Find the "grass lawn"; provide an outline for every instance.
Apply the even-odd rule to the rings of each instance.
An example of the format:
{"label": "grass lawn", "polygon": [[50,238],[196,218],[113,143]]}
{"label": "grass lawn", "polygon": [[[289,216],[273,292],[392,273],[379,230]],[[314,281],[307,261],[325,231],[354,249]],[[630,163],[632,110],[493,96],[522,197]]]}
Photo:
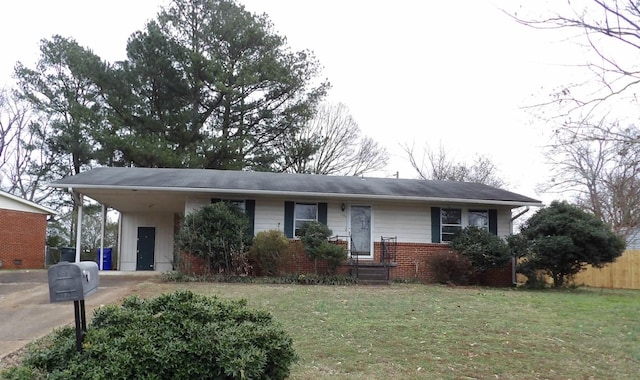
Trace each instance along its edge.
{"label": "grass lawn", "polygon": [[292,379],[407,379],[411,378],[460,379],[635,379],[640,378],[640,291],[627,291],[588,289],[556,291],[526,291],[509,289],[463,288],[409,284],[394,284],[388,287],[352,286],[348,287],[201,283],[176,284],[172,283],[142,284],[136,291],[139,296],[145,297],[179,289],[189,289],[198,293],[229,298],[246,298],[250,307],[269,310],[291,335],[300,360],[292,369]]}

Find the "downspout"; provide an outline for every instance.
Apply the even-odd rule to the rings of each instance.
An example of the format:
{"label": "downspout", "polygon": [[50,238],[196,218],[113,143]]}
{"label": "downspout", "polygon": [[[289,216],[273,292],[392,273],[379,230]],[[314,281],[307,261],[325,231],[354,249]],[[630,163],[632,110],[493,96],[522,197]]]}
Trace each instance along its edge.
{"label": "downspout", "polygon": [[[512,256],[512,285],[515,286],[517,285],[517,280],[516,269],[517,261],[515,256]],[[524,210],[513,216],[512,216],[510,220],[511,226],[512,232],[513,230],[513,221],[517,219],[527,213],[530,209],[530,208],[531,207],[527,206]]]}
{"label": "downspout", "polygon": [[511,217],[510,221],[512,222],[516,219],[517,219],[526,213],[530,210],[530,207],[528,206],[527,205],[525,209],[514,216]]}

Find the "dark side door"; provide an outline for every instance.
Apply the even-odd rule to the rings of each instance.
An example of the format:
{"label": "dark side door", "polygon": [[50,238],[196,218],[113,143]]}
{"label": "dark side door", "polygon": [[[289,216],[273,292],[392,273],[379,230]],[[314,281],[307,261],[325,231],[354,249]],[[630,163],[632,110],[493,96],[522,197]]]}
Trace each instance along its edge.
{"label": "dark side door", "polygon": [[155,237],[155,227],[138,227],[137,244],[137,261],[136,270],[154,270]]}

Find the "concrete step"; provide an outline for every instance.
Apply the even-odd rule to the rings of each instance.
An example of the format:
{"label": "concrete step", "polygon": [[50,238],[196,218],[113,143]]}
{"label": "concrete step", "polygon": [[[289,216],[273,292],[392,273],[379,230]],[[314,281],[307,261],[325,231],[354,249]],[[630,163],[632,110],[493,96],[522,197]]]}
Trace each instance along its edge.
{"label": "concrete step", "polygon": [[353,275],[357,275],[358,283],[361,284],[389,284],[388,277],[388,268],[384,266],[374,265],[362,265],[352,269]]}

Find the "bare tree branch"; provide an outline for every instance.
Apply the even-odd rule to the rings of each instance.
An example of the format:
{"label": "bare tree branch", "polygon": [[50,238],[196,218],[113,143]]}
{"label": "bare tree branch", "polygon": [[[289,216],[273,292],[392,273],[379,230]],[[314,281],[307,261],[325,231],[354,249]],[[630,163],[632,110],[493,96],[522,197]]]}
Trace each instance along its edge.
{"label": "bare tree branch", "polygon": [[289,142],[287,147],[283,147],[284,164],[280,164],[284,171],[331,175],[347,175],[358,176],[370,172],[381,169],[387,165],[389,155],[385,148],[370,137],[363,136],[359,127],[344,104],[331,105],[325,104],[320,106],[315,116],[303,130]]}
{"label": "bare tree branch", "polygon": [[[640,131],[634,127],[621,128],[618,124],[608,124],[602,119],[597,125],[582,125],[580,129],[569,129],[559,130],[554,137],[554,143],[548,147],[547,158],[554,168],[556,179],[546,190],[556,190],[568,194],[572,194],[579,205],[609,224],[617,232],[622,235],[630,233],[633,227],[640,225],[640,146],[637,141]],[[632,135],[637,136],[634,142],[627,138]]]}
{"label": "bare tree branch", "polygon": [[3,92],[0,99],[0,141],[2,141],[0,159],[0,186],[6,191],[28,200],[53,206],[57,203],[59,197],[51,197],[55,190],[46,186],[47,182],[62,176],[53,164],[56,155],[47,146],[46,139],[50,132],[47,128],[48,120],[43,118],[29,103],[22,101],[15,95]]}
{"label": "bare tree branch", "polygon": [[504,11],[518,23],[537,29],[549,29],[563,31],[575,30],[578,34],[568,38],[577,42],[582,41],[586,53],[592,54],[585,65],[577,65],[588,69],[593,77],[579,84],[567,83],[551,95],[551,99],[528,107],[532,110],[554,105],[558,107],[556,119],[569,119],[569,123],[587,120],[594,116],[598,117],[607,112],[607,107],[618,107],[622,104],[629,104],[636,101],[634,90],[640,82],[640,71],[638,67],[640,56],[640,12],[637,4],[630,0],[579,0],[568,2],[568,9],[564,3],[556,3],[557,12],[541,17],[523,17],[511,12]]}
{"label": "bare tree branch", "polygon": [[491,186],[500,188],[506,186],[506,182],[498,176],[498,169],[492,161],[487,157],[478,154],[471,163],[459,162],[455,162],[450,156],[442,145],[440,145],[438,151],[432,150],[427,143],[423,151],[421,157],[417,157],[414,144],[410,146],[406,145],[402,147],[408,157],[410,163],[420,178],[432,180],[451,181],[458,181],[482,183]]}

